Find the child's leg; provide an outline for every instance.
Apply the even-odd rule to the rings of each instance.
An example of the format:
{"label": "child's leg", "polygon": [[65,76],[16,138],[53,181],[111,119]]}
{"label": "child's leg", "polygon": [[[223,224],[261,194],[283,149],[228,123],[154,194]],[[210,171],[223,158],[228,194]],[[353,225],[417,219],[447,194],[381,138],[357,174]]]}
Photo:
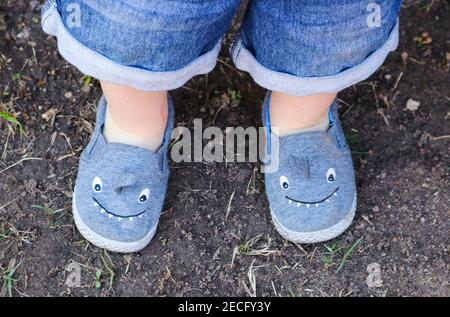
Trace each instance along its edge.
{"label": "child's leg", "polygon": [[317,131],[326,131],[329,126],[329,119],[328,117],[329,109],[336,96],[336,93],[327,93],[304,97],[294,96],[279,92],[274,91],[271,95],[270,104],[270,116],[272,126],[277,127],[279,135],[283,136],[295,133]]}
{"label": "child's leg", "polygon": [[356,208],[356,187],[351,154],[338,117],[334,100],[337,92],[369,77],[382,63],[389,52],[395,49],[398,41],[398,16],[401,0],[390,0],[373,2],[361,0],[347,1],[312,1],[286,0],[278,1],[262,0],[250,2],[239,39],[234,43],[232,50],[233,60],[238,68],[249,72],[257,83],[270,90],[263,107],[263,122],[268,131],[281,134],[279,138],[267,138],[267,151],[270,155],[268,162],[275,162],[278,169],[274,171],[273,164],[265,176],[265,185],[273,221],[280,234],[289,240],[301,243],[308,243],[324,241],[335,237],[341,233],[351,224]]}
{"label": "child's leg", "polygon": [[116,0],[112,2],[99,0],[48,0],[44,6],[42,20],[44,31],[58,37],[58,49],[63,56],[83,72],[100,80],[105,98],[101,98],[97,110],[97,120],[91,140],[82,153],[73,195],[73,214],[76,225],[82,235],[93,244],[112,251],[121,252],[135,252],[146,246],[154,235],[164,203],[169,171],[167,155],[174,119],[173,103],[166,92],[181,86],[195,75],[207,73],[214,67],[220,48],[221,39],[228,28],[240,0],[226,1],[217,0],[205,1],[166,0],[143,1]]}
{"label": "child's leg", "polygon": [[71,63],[83,72],[101,81],[104,94],[108,103],[105,126],[105,137],[110,142],[134,145],[156,151],[161,144],[167,113],[167,90],[175,89],[181,86],[195,75],[209,72],[215,65],[222,37],[226,31],[239,4],[239,0],[224,2],[218,0],[209,2],[163,1],[141,2],[137,3],[126,0],[118,0],[112,5],[100,0],[85,1],[81,0],[48,0],[43,11],[43,27],[46,32],[57,36],[60,53]]}
{"label": "child's leg", "polygon": [[139,90],[126,86],[112,84],[102,81],[101,83],[102,89],[108,104],[105,123],[103,132],[107,141],[132,145],[149,149],[155,153],[162,143],[167,120],[167,91],[147,92]]}

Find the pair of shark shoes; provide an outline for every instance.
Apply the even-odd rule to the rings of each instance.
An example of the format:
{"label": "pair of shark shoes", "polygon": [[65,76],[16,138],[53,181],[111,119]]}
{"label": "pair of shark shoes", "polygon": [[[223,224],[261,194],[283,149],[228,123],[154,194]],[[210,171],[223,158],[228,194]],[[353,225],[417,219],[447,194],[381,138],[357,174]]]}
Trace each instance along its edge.
{"label": "pair of shark shoes", "polygon": [[[145,149],[123,144],[107,142],[102,133],[107,105],[103,97],[99,103],[95,130],[89,143],[81,155],[78,173],[73,198],[73,213],[76,226],[85,239],[99,247],[115,252],[129,253],[141,250],[150,242],[155,233],[166,194],[169,172],[167,153],[174,122],[174,108],[170,97],[168,119],[162,146],[155,153]],[[356,195],[354,173],[351,157],[337,114],[336,105],[332,105],[330,112],[330,126],[327,132],[309,132],[290,135],[278,138],[278,168],[276,172],[265,174],[265,186],[273,221],[278,232],[286,239],[298,243],[314,243],[329,240],[339,235],[348,228],[354,217],[356,206]],[[275,136],[271,133],[269,112],[270,92],[264,103],[262,111],[264,125],[266,129],[266,149],[271,147],[271,141]]]}

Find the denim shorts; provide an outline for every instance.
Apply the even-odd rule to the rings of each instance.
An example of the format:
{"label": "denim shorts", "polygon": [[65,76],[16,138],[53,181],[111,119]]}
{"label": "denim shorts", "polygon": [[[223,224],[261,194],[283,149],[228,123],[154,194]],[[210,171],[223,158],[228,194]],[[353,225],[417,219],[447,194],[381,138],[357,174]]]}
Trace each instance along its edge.
{"label": "denim shorts", "polygon": [[[145,91],[168,90],[180,87],[195,75],[208,73],[214,68],[222,41],[240,4],[239,0],[47,0],[42,9],[42,24],[45,32],[56,36],[59,50],[62,56],[84,73],[108,82],[131,86]],[[230,49],[231,56],[237,68],[248,72],[258,84],[268,89],[300,96],[339,91],[369,77],[383,62],[389,52],[394,50],[398,43],[398,17],[402,0],[250,0],[241,28]]]}

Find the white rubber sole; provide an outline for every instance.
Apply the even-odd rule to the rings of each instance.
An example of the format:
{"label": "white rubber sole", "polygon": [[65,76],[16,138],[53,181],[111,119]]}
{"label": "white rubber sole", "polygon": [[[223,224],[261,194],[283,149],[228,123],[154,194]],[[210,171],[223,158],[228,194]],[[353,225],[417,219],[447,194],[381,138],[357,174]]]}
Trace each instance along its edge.
{"label": "white rubber sole", "polygon": [[281,236],[290,241],[297,243],[305,243],[305,244],[322,242],[333,239],[341,234],[349,227],[352,222],[355,215],[356,207],[357,204],[356,193],[350,210],[346,216],[341,221],[334,225],[328,228],[317,231],[307,232],[299,232],[293,231],[285,227],[278,219],[275,215],[271,209],[271,214],[275,227]]}
{"label": "white rubber sole", "polygon": [[76,226],[82,236],[91,243],[96,246],[100,248],[105,249],[109,251],[121,253],[130,253],[139,251],[146,247],[149,243],[153,237],[156,231],[157,225],[156,223],[147,235],[145,237],[137,241],[131,242],[123,242],[111,240],[104,237],[96,233],[92,230],[84,223],[79,214],[77,210],[76,205],[75,194],[73,194],[72,206],[73,214]]}

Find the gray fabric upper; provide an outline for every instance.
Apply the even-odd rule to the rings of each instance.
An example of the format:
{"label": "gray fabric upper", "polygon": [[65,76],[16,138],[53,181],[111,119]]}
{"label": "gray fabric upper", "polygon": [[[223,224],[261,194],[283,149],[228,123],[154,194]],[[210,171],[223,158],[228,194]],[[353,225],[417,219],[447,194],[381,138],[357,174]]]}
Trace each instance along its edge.
{"label": "gray fabric upper", "polygon": [[82,153],[80,159],[78,175],[74,192],[77,210],[84,223],[93,231],[103,237],[114,241],[125,242],[132,242],[140,240],[157,224],[164,201],[169,173],[167,157],[167,148],[170,141],[174,118],[174,112],[172,102],[169,97],[169,110],[167,126],[162,145],[156,153],[143,148],[117,143],[107,143],[102,134],[102,130],[105,118],[106,103],[103,97],[99,103],[95,130],[90,142]]}
{"label": "gray fabric upper", "polygon": [[[265,173],[265,187],[271,209],[283,226],[290,230],[297,232],[311,232],[326,229],[341,221],[349,212],[355,195],[355,183],[354,172],[350,150],[345,141],[345,137],[338,117],[336,104],[332,104],[330,117],[332,121],[328,132],[309,132],[290,135],[279,138],[279,168],[276,173]],[[268,94],[262,110],[264,127],[268,125],[266,113],[270,98]]]}

